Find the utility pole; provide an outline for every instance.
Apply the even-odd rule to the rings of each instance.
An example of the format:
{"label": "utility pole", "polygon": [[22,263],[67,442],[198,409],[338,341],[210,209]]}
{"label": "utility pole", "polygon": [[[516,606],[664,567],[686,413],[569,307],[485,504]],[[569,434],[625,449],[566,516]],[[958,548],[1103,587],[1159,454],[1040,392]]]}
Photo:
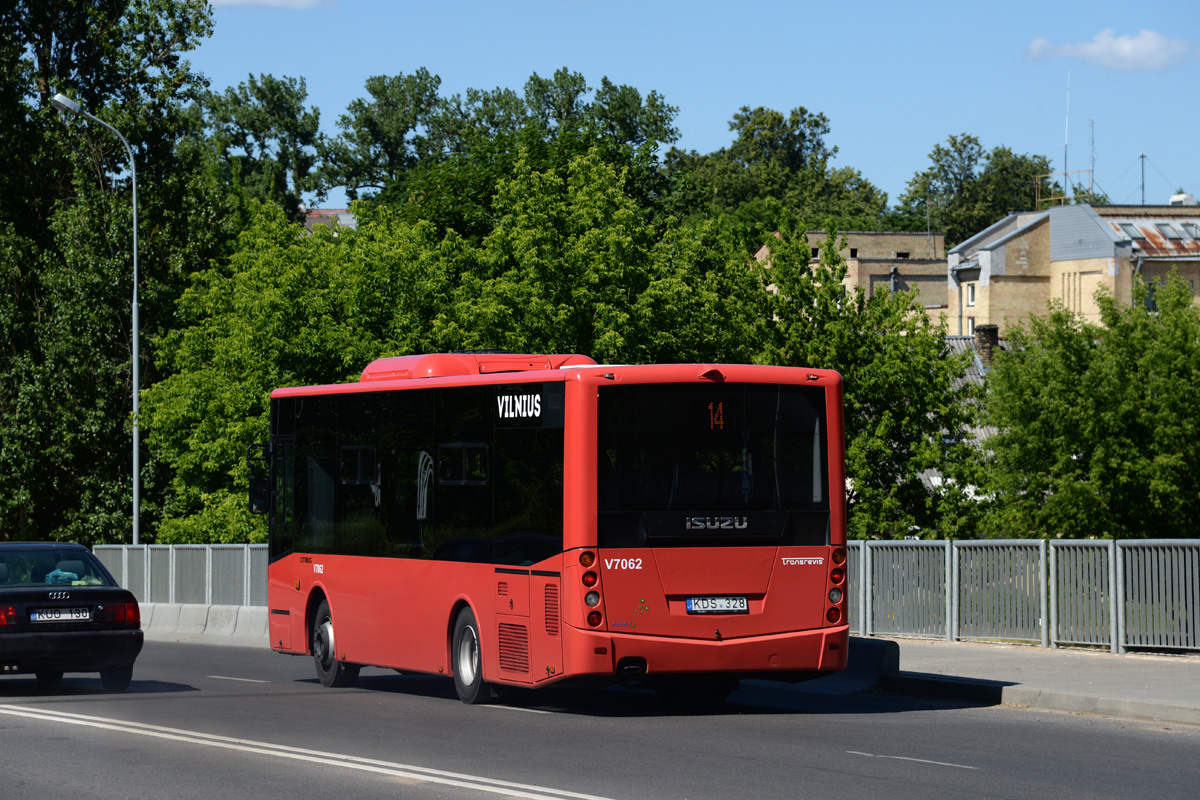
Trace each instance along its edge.
{"label": "utility pole", "polygon": [[1146,155],[1145,153],[1141,153],[1139,157],[1141,161],[1141,205],[1145,206],[1145,187],[1144,170]]}

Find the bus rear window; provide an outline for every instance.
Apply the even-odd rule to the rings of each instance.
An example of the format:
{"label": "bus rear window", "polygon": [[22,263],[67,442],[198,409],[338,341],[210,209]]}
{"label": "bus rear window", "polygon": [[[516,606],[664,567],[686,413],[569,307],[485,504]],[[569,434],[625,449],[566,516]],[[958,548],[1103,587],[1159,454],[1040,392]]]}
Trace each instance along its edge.
{"label": "bus rear window", "polygon": [[754,384],[664,384],[602,387],[599,391],[598,504],[601,546],[660,546],[726,543],[743,544],[825,544],[828,538],[829,495],[824,390],[818,387]]}

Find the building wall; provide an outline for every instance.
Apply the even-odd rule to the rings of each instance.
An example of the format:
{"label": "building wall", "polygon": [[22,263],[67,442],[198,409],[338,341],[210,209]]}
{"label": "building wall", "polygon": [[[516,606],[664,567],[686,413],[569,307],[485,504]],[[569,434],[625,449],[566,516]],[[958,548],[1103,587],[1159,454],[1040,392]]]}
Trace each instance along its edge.
{"label": "building wall", "polygon": [[[933,232],[929,234],[917,232],[876,232],[851,231],[843,233],[847,242],[840,252],[844,259],[897,259],[899,254],[908,252],[908,258],[915,260],[945,259],[944,234],[939,232]],[[807,231],[806,234],[811,248],[819,248],[829,236],[825,231]]]}
{"label": "building wall", "polygon": [[1095,300],[1095,295],[1100,287],[1105,287],[1116,296],[1119,292],[1118,278],[1110,275],[1111,257],[1057,261],[1053,264],[1050,286],[1050,297],[1061,301],[1067,310],[1082,315],[1088,322],[1099,323],[1099,307]]}
{"label": "building wall", "polygon": [[[975,324],[993,324],[998,326],[1002,337],[1006,335],[1007,328],[1016,323],[1024,324],[1032,314],[1045,314],[1050,297],[1051,269],[1049,258],[1049,224],[1045,220],[991,251],[988,269],[981,274],[976,299],[975,313],[971,315],[969,307],[964,309],[964,319],[974,315]],[[964,334],[970,334],[970,325],[964,321]],[[967,292],[965,288],[964,301],[965,306]]]}

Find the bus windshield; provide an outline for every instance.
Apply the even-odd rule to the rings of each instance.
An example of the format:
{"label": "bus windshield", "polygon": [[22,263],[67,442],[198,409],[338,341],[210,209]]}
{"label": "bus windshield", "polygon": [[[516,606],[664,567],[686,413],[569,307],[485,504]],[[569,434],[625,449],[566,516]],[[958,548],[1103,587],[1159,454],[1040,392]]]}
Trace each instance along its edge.
{"label": "bus windshield", "polygon": [[598,396],[598,521],[600,546],[616,547],[774,544],[805,545],[828,544],[829,496],[824,388],[761,384],[657,384],[601,387]]}

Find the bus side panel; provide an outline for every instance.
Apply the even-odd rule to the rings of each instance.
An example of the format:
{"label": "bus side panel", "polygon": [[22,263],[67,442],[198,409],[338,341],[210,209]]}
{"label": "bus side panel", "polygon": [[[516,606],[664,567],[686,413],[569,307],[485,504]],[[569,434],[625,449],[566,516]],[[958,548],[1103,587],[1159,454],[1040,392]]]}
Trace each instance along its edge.
{"label": "bus side panel", "polygon": [[533,654],[532,675],[534,682],[551,680],[563,674],[562,612],[561,579],[558,574],[539,574],[536,569],[531,576],[531,641]]}
{"label": "bus side panel", "polygon": [[298,556],[290,555],[270,564],[268,568],[268,599],[269,639],[272,649],[281,652],[304,653],[306,649],[304,626],[304,596],[295,590],[294,583],[297,574]]}

